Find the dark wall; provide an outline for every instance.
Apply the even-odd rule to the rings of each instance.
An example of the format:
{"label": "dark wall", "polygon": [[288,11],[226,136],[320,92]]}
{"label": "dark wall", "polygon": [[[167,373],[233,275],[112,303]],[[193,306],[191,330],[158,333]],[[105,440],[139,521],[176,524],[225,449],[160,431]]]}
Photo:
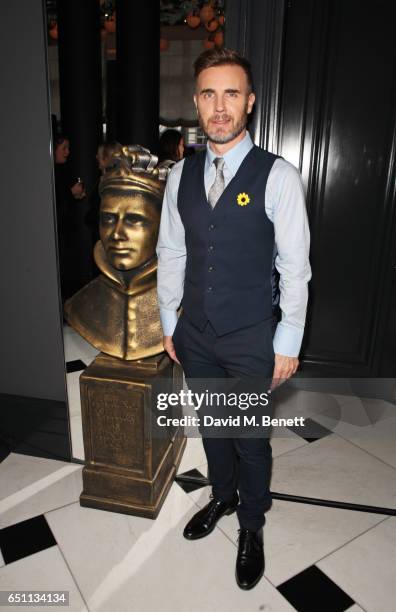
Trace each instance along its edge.
{"label": "dark wall", "polygon": [[1,128],[1,196],[2,200],[0,254],[2,277],[0,331],[0,393],[64,401],[66,397],[62,326],[58,288],[57,253],[55,234],[53,170],[51,154],[50,116],[47,81],[46,38],[42,0],[20,0],[16,3],[10,2],[2,15],[2,34],[0,38],[0,55],[2,63]]}
{"label": "dark wall", "polygon": [[237,50],[249,59],[252,67],[254,86],[256,97],[254,108],[248,128],[255,144],[277,154],[278,143],[278,116],[281,85],[282,53],[286,4],[286,0],[227,0],[226,46]]}
{"label": "dark wall", "polygon": [[356,377],[396,376],[396,362],[394,353],[396,328],[394,250],[391,233],[396,219],[395,213],[396,81],[396,56],[394,40],[395,5],[393,0],[380,0],[374,5],[356,0],[323,0],[320,4],[314,0],[295,0],[287,5],[278,152],[300,169],[307,194],[307,204],[311,230],[311,251],[312,277],[306,329],[303,351],[306,371],[326,372],[333,376],[344,375]]}
{"label": "dark wall", "polygon": [[255,110],[250,130],[257,144],[283,156],[301,171],[306,192],[311,234],[310,258],[312,269],[305,334],[300,357],[303,374],[335,377],[394,377],[396,373],[396,246],[395,154],[396,146],[396,58],[393,32],[396,12],[394,0],[380,0],[376,3],[338,0],[228,0],[227,9],[226,44],[243,52],[252,63],[256,94]]}

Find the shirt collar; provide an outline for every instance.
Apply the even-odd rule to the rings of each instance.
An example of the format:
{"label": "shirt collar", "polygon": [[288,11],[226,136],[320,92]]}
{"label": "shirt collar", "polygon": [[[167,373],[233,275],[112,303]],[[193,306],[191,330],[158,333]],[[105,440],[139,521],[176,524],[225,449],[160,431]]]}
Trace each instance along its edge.
{"label": "shirt collar", "polygon": [[[225,164],[227,168],[233,176],[237,173],[240,165],[247,154],[251,149],[254,146],[251,138],[249,132],[246,132],[244,138],[222,156],[225,160]],[[207,145],[207,149],[205,165],[205,172],[207,171],[215,158],[218,157],[211,149],[208,141]]]}

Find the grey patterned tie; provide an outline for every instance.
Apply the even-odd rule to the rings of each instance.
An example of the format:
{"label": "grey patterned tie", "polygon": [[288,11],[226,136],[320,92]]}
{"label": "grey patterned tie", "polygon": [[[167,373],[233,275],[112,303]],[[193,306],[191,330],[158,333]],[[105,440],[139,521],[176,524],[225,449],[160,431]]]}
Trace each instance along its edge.
{"label": "grey patterned tie", "polygon": [[225,162],[223,157],[216,157],[213,161],[216,167],[216,175],[215,180],[210,189],[208,193],[208,201],[212,208],[214,208],[218,200],[224,191],[225,185],[223,170]]}

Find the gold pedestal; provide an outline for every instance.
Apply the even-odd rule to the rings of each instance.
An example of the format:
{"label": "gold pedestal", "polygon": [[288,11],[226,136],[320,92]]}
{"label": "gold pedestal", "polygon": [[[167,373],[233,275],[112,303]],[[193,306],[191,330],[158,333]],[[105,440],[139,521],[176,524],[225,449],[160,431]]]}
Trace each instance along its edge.
{"label": "gold pedestal", "polygon": [[80,376],[83,433],[86,465],[83,469],[83,491],[80,496],[80,505],[89,507],[152,518],[156,517],[165,499],[174,478],[186,444],[183,428],[177,427],[159,428],[155,418],[161,414],[151,407],[151,397],[156,384],[161,386],[161,392],[178,391],[182,386],[182,376],[180,368],[174,364],[165,353],[152,357],[133,362],[128,362],[100,353],[96,359]]}

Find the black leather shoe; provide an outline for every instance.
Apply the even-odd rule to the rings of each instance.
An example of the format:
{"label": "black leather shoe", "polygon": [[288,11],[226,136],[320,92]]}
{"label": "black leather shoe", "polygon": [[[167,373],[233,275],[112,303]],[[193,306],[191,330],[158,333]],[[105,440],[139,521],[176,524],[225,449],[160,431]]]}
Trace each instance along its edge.
{"label": "black leather shoe", "polygon": [[238,552],[236,566],[236,579],[238,586],[242,589],[247,590],[253,588],[259,581],[263,575],[265,566],[263,544],[263,528],[256,531],[240,528],[239,534]]}
{"label": "black leather shoe", "polygon": [[234,499],[230,502],[224,502],[213,499],[203,508],[193,516],[186,526],[183,533],[184,537],[190,540],[198,539],[206,536],[213,531],[218,521],[222,516],[231,514],[235,511],[239,501],[239,497],[236,493]]}

